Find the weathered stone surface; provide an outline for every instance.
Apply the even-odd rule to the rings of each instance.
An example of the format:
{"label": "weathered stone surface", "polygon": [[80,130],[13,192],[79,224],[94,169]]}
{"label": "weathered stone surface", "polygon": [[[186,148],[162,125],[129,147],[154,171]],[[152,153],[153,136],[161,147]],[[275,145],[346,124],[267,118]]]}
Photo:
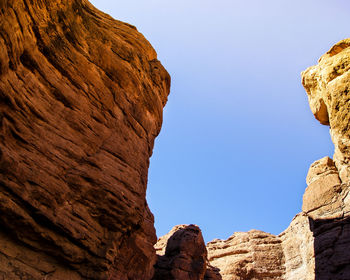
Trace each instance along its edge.
{"label": "weathered stone surface", "polygon": [[350,39],[339,42],[319,60],[319,64],[303,72],[303,84],[308,94],[310,107],[315,116],[322,124],[330,125],[332,139],[335,145],[334,161],[327,157],[315,162],[310,168],[307,178],[307,187],[303,200],[303,212],[296,216],[289,227],[278,236],[254,230],[247,233],[236,233],[228,239],[209,242],[206,250],[200,229],[195,225],[175,227],[166,237],[160,238],[154,249],[155,237],[153,218],[145,199],[148,166],[155,138],[158,134],[162,123],[162,109],[166,102],[170,84],[170,77],[157,59],[156,53],[144,37],[132,26],[115,20],[97,10],[87,0],[0,0],[0,279],[84,279],[147,280],[151,279],[228,280],[279,280],[350,280],[350,131]]}
{"label": "weathered stone surface", "polygon": [[211,265],[219,268],[223,280],[261,279],[283,279],[284,271],[284,257],[280,239],[276,236],[256,230],[254,230],[247,232],[238,232],[234,234],[226,240],[214,240],[207,244],[208,255],[208,259]]}
{"label": "weathered stone surface", "polygon": [[310,228],[309,217],[304,213],[299,213],[293,220],[288,228],[284,232],[279,235],[281,241],[285,262],[285,270],[284,279],[289,280],[315,280],[314,238]]}
{"label": "weathered stone surface", "polygon": [[[153,280],[203,280],[206,272],[207,262],[207,252],[202,235],[201,231],[198,226],[192,225],[180,225],[174,227],[168,234],[160,238],[155,246],[158,256],[158,260],[155,266],[155,274]],[[214,276],[208,273],[208,278],[210,275]],[[212,278],[213,280],[218,278]]]}
{"label": "weathered stone surface", "polygon": [[170,84],[169,76],[157,59],[156,53],[147,40],[132,26],[115,20],[96,9],[87,0],[0,0],[0,249],[0,279],[137,279],[151,279],[156,256],[153,245],[156,241],[152,215],[148,208],[145,198],[148,168],[155,138],[159,132],[162,121],[162,109],[166,102]]}
{"label": "weathered stone surface", "polygon": [[[317,119],[324,124],[329,124],[332,138],[335,148],[334,159],[335,167],[330,159],[318,161],[311,166],[308,177],[308,187],[304,196],[303,210],[309,217],[310,228],[314,237],[315,275],[316,280],[324,279],[341,280],[350,279],[350,205],[349,189],[350,171],[350,160],[349,143],[350,131],[349,127],[350,115],[349,111],[350,87],[350,38],[340,42],[330,49],[325,55],[320,58],[318,65],[308,68],[303,74],[303,84],[308,94],[311,108]],[[324,115],[329,121],[323,121],[317,112],[321,110],[318,104],[324,102]]]}
{"label": "weathered stone surface", "polygon": [[204,278],[204,280],[222,280],[222,275],[221,277],[220,269],[211,265],[208,263],[207,262],[207,266]]}
{"label": "weathered stone surface", "polygon": [[246,233],[242,232],[236,233],[226,240],[215,240],[207,244],[209,262],[219,268],[223,280],[277,280],[281,279],[290,280],[315,280],[314,239],[313,234],[310,228],[309,217],[305,214],[298,214],[293,220],[290,226],[284,232],[277,236],[254,230]]}
{"label": "weathered stone surface", "polygon": [[333,209],[340,209],[343,202],[340,197],[341,189],[341,183],[338,172],[333,162],[330,158],[326,157],[312,164],[309,170],[307,177],[308,186],[305,191],[303,198],[303,204],[302,208],[303,212],[308,214],[313,219],[325,216],[329,218],[330,213],[335,211]]}
{"label": "weathered stone surface", "polygon": [[350,44],[350,39],[346,39],[338,43],[333,47],[324,55],[320,59],[318,65],[309,68],[302,73],[302,81],[308,95],[310,107],[316,118],[323,124],[330,125],[332,139],[335,146],[334,160],[339,171],[339,175],[343,183],[350,181],[350,150],[350,131],[349,127],[350,119],[350,103],[348,102],[350,98]]}
{"label": "weathered stone surface", "polygon": [[280,235],[285,258],[285,279],[290,280],[297,280],[301,279],[306,280],[331,280],[350,279],[350,254],[348,249],[350,246],[350,238],[347,231],[350,229],[349,216],[350,199],[349,194],[350,189],[348,184],[341,184],[338,175],[337,171],[332,160],[328,158],[324,158],[311,165],[307,178],[308,186],[304,195],[303,208],[304,212],[296,216],[287,230]]}

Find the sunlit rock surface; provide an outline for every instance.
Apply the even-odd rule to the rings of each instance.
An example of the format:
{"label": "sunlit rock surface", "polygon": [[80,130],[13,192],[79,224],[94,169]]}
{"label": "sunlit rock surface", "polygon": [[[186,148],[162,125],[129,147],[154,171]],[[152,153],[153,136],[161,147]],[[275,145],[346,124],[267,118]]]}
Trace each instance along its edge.
{"label": "sunlit rock surface", "polygon": [[282,277],[284,273],[284,257],[280,239],[273,235],[261,231],[254,230],[247,232],[239,232],[235,233],[226,240],[216,240],[212,241],[207,244],[208,254],[208,259],[211,265],[219,268],[223,280],[258,279],[283,279]]}
{"label": "sunlit rock surface", "polygon": [[147,40],[131,25],[117,21],[96,9],[86,0],[9,0],[0,2],[0,279],[97,279],[151,279],[156,256],[153,246],[156,241],[153,218],[145,199],[149,161],[152,152],[154,140],[161,128],[163,107],[166,103],[170,85],[170,77],[157,59],[156,53]]}
{"label": "sunlit rock surface", "polygon": [[323,124],[329,124],[333,142],[335,146],[334,159],[336,165],[338,169],[341,180],[345,183],[350,180],[350,153],[349,149],[350,145],[350,128],[349,130],[350,116],[349,112],[350,108],[349,98],[350,99],[350,47],[350,39],[346,39],[338,43],[334,46],[324,55],[320,59],[317,65],[309,68],[302,73],[302,82],[307,92],[311,109],[317,119]]}
{"label": "sunlit rock surface", "polygon": [[[302,81],[308,95],[311,110],[321,124],[330,125],[331,136],[335,146],[334,161],[327,157],[316,161],[311,166],[306,179],[307,186],[303,199],[302,212],[295,217],[288,228],[277,237],[263,232],[251,231],[247,233],[236,233],[226,240],[215,240],[207,244],[208,256],[211,263],[219,269],[224,280],[246,280],[250,279],[263,280],[277,279],[294,280],[345,280],[350,279],[350,179],[350,82],[350,38],[338,43],[319,60],[319,64],[309,68],[302,73]],[[256,233],[260,238],[255,238]]]}

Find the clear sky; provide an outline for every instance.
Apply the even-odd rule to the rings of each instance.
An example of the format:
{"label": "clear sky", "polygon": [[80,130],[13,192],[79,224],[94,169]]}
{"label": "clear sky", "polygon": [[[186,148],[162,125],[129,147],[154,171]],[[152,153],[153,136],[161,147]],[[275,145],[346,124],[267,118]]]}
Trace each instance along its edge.
{"label": "clear sky", "polygon": [[328,127],[320,125],[309,110],[306,93],[301,85],[300,72],[312,65],[337,41],[349,37],[350,0],[295,0],[291,1],[271,0],[150,0],[146,1],[136,0],[121,1],[93,0],[93,4],[115,18],[135,25],[146,37],[156,49],[159,58],[172,77],[171,94],[164,112],[164,121],[162,131],[156,142],[149,173],[148,202],[153,213],[158,236],[165,235],[174,225],[194,223],[200,226],[206,241],[216,238],[227,238],[236,231],[245,231],[256,229],[278,234],[287,228],[295,214],[301,211],[302,197],[306,186],[305,179],[309,167],[312,162],[325,156],[332,156],[333,150]]}

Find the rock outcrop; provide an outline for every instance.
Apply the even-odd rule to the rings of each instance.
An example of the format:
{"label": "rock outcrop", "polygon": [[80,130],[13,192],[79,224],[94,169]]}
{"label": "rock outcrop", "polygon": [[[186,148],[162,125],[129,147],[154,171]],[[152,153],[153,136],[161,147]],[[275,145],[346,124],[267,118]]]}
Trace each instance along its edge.
{"label": "rock outcrop", "polygon": [[350,279],[350,194],[350,187],[349,183],[340,183],[339,177],[335,179],[333,171],[326,170],[330,167],[334,166],[333,162],[326,158],[319,161],[312,165],[308,174],[313,173],[320,165],[324,171],[317,175],[315,181],[309,185],[304,196],[304,202],[303,209],[307,216],[309,221],[309,227],[312,232],[314,240],[313,244],[314,254],[314,270],[315,276],[311,279],[321,280],[331,279],[334,280],[341,280]]}
{"label": "rock outcrop", "polygon": [[281,241],[285,262],[284,267],[285,265],[284,280],[315,280],[315,268],[314,239],[312,231],[310,229],[309,217],[304,213],[299,213],[294,219],[286,230],[278,236]]}
{"label": "rock outcrop", "polygon": [[309,68],[302,73],[302,82],[307,92],[311,110],[317,119],[323,124],[330,125],[331,136],[335,147],[334,160],[338,170],[340,178],[344,183],[350,181],[350,128],[349,130],[350,116],[349,112],[350,108],[349,98],[350,99],[350,45],[350,39],[346,39],[338,43],[334,46],[324,55],[320,59],[318,65]]}
{"label": "rock outcrop", "polygon": [[339,42],[319,60],[319,64],[303,71],[303,84],[308,94],[310,107],[315,116],[322,124],[329,125],[335,148],[334,159],[324,158],[311,165],[308,175],[302,210],[283,233],[277,236],[255,230],[245,233],[236,233],[226,240],[214,240],[205,246],[200,229],[193,225],[175,227],[170,233],[156,241],[153,218],[145,199],[149,161],[153,148],[154,140],[161,128],[162,114],[170,89],[170,77],[158,60],[156,53],[147,40],[131,25],[117,21],[96,9],[86,0],[0,0],[0,279],[12,280],[25,279],[80,280],[84,279],[135,280],[204,280],[350,280],[350,107],[350,39]]}
{"label": "rock outcrop", "polygon": [[131,25],[117,21],[96,9],[86,0],[0,0],[0,250],[0,279],[102,279],[131,280],[150,279],[153,275],[153,266],[156,261],[156,255],[153,246],[156,241],[153,218],[145,199],[149,161],[152,152],[154,140],[161,128],[163,107],[166,103],[170,85],[170,77],[157,59],[156,53],[147,40]]}
{"label": "rock outcrop", "polygon": [[327,157],[317,161],[311,165],[306,181],[307,185],[303,199],[302,212],[295,217],[288,228],[278,236],[256,231],[251,231],[247,233],[236,233],[227,240],[215,240],[207,244],[208,256],[210,263],[218,268],[224,280],[244,280],[248,279],[267,280],[281,279],[290,280],[350,280],[350,149],[350,42],[349,38],[338,43],[319,60],[319,64],[308,69],[302,73],[302,82],[308,94],[310,107],[315,116],[322,124],[330,126],[331,135],[335,146],[334,161]]}
{"label": "rock outcrop", "polygon": [[255,230],[247,232],[238,232],[234,234],[226,240],[215,240],[207,244],[208,254],[208,259],[211,265],[219,268],[223,280],[259,279],[283,279],[284,271],[284,257],[280,239],[274,235]]}
{"label": "rock outcrop", "polygon": [[[198,226],[192,225],[180,225],[174,227],[169,233],[159,239],[155,247],[157,252],[158,258],[155,268],[155,275],[153,280],[203,280],[206,273],[207,263],[207,252],[201,231]],[[213,276],[208,272],[208,278]]]}

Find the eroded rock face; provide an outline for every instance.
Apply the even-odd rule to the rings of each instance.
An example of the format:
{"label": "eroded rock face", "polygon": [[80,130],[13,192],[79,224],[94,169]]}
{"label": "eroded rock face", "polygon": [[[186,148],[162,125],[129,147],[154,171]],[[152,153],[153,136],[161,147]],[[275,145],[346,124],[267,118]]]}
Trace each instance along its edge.
{"label": "eroded rock face", "polygon": [[348,101],[350,98],[350,47],[350,39],[346,39],[338,43],[334,46],[324,55],[320,59],[318,65],[309,68],[302,73],[302,82],[307,92],[311,109],[317,119],[323,124],[330,125],[330,129],[333,142],[335,146],[334,161],[339,171],[339,175],[343,183],[350,181],[350,131],[349,127],[350,119],[350,104]]}
{"label": "eroded rock face", "polygon": [[226,240],[215,240],[207,244],[208,254],[208,259],[211,265],[219,268],[223,280],[259,279],[283,279],[284,271],[284,257],[280,239],[273,235],[261,231],[254,230],[247,232],[238,232],[234,234]]}
{"label": "eroded rock face", "polygon": [[180,225],[174,227],[169,233],[159,239],[155,247],[157,252],[158,258],[155,268],[155,275],[153,280],[180,280],[184,279],[193,280],[203,280],[206,271],[207,261],[207,252],[201,231],[198,226],[192,225]]}
{"label": "eroded rock face", "polygon": [[153,218],[145,199],[149,161],[152,152],[154,140],[161,128],[163,107],[169,94],[170,77],[157,59],[156,53],[147,40],[132,26],[115,20],[96,9],[87,0],[0,0],[0,227],[0,279],[148,279],[152,277],[156,255],[152,245],[156,242]]}
{"label": "eroded rock face", "polygon": [[[318,65],[308,68],[303,74],[303,84],[308,94],[311,108],[317,119],[324,124],[329,124],[332,138],[335,147],[334,162],[327,158],[317,161],[311,166],[308,176],[308,187],[304,195],[303,210],[309,218],[310,228],[314,237],[315,275],[315,280],[326,279],[350,279],[350,202],[349,191],[350,175],[349,126],[350,116],[349,112],[350,64],[350,38],[338,43],[320,58]],[[321,110],[325,111],[324,115],[329,121],[323,121],[319,114]],[[324,109],[321,109],[320,103],[324,103]]]}
{"label": "eroded rock face", "polygon": [[333,212],[341,209],[343,202],[340,196],[342,189],[341,183],[337,169],[333,161],[330,158],[326,157],[313,163],[310,168],[307,177],[308,186],[305,191],[303,198],[303,204],[302,209],[305,214],[306,212],[311,219],[318,219],[324,217],[331,218],[335,218],[330,216]]}
{"label": "eroded rock face", "polygon": [[285,261],[284,265],[285,269],[284,276],[284,280],[315,280],[315,265],[314,242],[313,232],[310,229],[310,220],[307,214],[301,213],[296,215],[287,229],[279,235],[281,242]]}

